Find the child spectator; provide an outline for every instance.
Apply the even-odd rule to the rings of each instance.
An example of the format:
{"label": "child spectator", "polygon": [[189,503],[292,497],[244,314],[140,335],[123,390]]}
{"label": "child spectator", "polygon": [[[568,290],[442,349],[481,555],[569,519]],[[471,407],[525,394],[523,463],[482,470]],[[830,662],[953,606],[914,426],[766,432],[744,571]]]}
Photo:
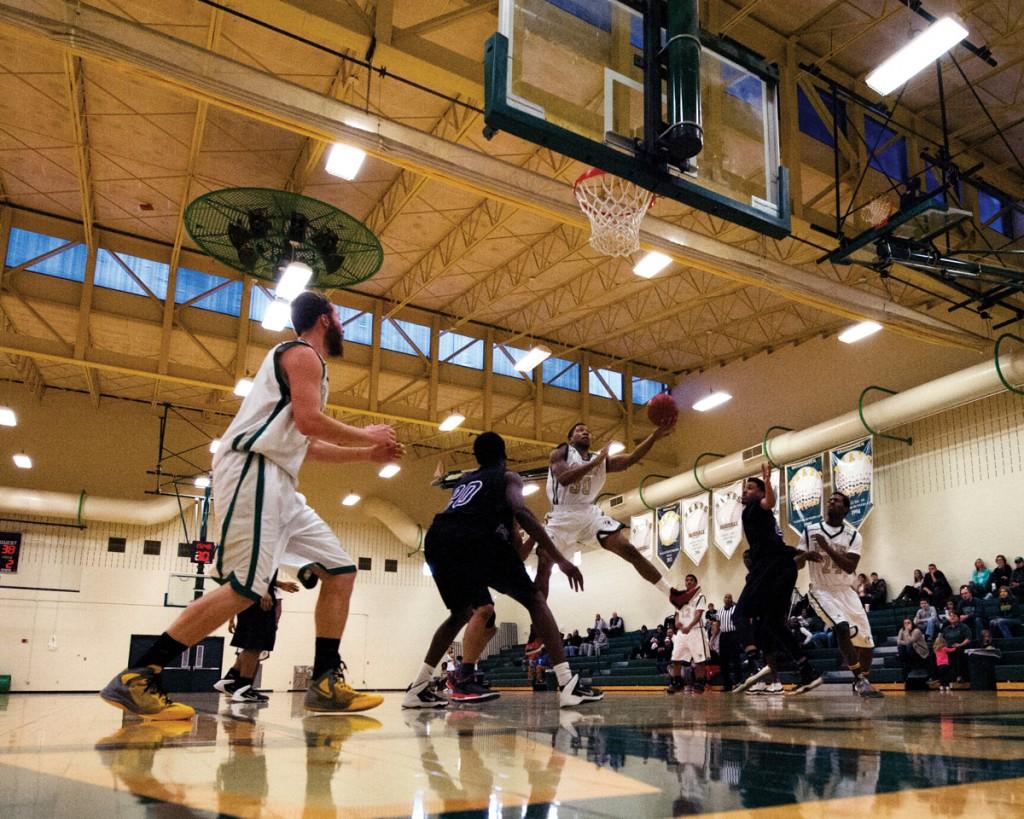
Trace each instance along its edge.
{"label": "child spectator", "polygon": [[940,692],[947,693],[951,691],[952,673],[950,661],[950,655],[953,651],[945,642],[941,634],[935,640],[933,646],[937,674],[940,682]]}

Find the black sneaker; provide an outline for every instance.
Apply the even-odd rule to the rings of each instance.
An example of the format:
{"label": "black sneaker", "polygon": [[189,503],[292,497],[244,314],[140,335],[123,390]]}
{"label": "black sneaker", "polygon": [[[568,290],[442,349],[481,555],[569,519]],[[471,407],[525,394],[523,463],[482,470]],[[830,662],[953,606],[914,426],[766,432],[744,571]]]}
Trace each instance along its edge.
{"label": "black sneaker", "polygon": [[799,666],[800,678],[798,685],[788,693],[791,696],[800,695],[806,693],[819,686],[823,683],[823,677],[811,666],[809,662],[805,662]]}
{"label": "black sneaker", "polygon": [[430,681],[417,684],[411,684],[406,690],[402,705],[402,709],[418,709],[443,708],[448,705],[448,700],[431,690]]}
{"label": "black sneaker", "polygon": [[214,683],[213,688],[222,693],[229,696],[233,693],[235,685],[238,679],[238,671],[233,667],[228,670],[223,678]]}
{"label": "black sneaker", "polygon": [[499,698],[500,694],[482,686],[471,680],[458,680],[450,687],[450,701],[456,703],[479,703],[493,700]]}
{"label": "black sneaker", "polygon": [[603,700],[604,693],[585,684],[580,679],[579,674],[574,674],[567,684],[561,688],[559,696],[559,707],[574,707],[583,703]]}
{"label": "black sneaker", "polygon": [[269,697],[254,690],[251,685],[246,685],[238,686],[236,685],[230,693],[230,698],[233,703],[255,703],[260,704],[269,702]]}

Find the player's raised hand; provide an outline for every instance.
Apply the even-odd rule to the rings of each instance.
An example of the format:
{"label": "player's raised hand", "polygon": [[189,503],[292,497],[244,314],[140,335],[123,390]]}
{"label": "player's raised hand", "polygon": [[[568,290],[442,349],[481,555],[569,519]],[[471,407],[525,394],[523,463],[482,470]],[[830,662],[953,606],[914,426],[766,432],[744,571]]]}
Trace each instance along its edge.
{"label": "player's raised hand", "polygon": [[820,549],[827,550],[828,544],[824,536],[820,533],[816,533],[812,535],[812,539],[815,545]]}
{"label": "player's raised hand", "polygon": [[583,577],[580,569],[567,559],[563,558],[557,565],[561,571],[565,574],[569,582],[570,588],[575,591],[583,591]]}
{"label": "player's raised hand", "polygon": [[771,474],[771,468],[770,464],[766,462],[761,467],[761,472],[762,478],[766,485],[767,486],[770,480]]}
{"label": "player's raised hand", "polygon": [[393,444],[397,442],[397,437],[394,428],[387,424],[375,424],[365,427],[363,431],[368,437],[370,445],[381,444]]}

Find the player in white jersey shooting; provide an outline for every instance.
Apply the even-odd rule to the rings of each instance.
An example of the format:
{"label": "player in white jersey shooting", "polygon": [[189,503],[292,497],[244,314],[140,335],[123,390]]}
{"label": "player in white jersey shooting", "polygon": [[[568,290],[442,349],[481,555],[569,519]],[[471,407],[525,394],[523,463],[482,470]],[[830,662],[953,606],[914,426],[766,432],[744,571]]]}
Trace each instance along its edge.
{"label": "player in white jersey shooting", "polygon": [[844,519],[851,508],[849,498],[843,493],[835,492],[829,497],[826,519],[822,522],[809,524],[800,540],[796,560],[798,568],[809,563],[810,581],[808,598],[813,608],[836,636],[840,652],[854,676],[853,692],[861,697],[878,698],[884,696],[871,685],[868,678],[872,663],[874,645],[870,624],[862,603],[851,583],[861,558],[862,538],[858,531]]}
{"label": "player in white jersey shooting", "polygon": [[[595,453],[590,453],[591,433],[585,422],[577,422],[570,428],[566,442],[550,453],[547,490],[552,509],[546,518],[545,529],[560,551],[564,552],[575,545],[596,542],[603,548],[619,556],[631,564],[642,577],[665,594],[677,610],[689,599],[689,592],[670,587],[657,568],[630,543],[624,531],[625,526],[602,512],[595,502],[603,488],[607,473],[624,471],[635,464],[648,453],[655,442],[671,433],[675,423],[657,428],[631,452],[609,455],[606,447]],[[543,553],[539,553],[536,585],[546,591],[552,565]]]}
{"label": "player in white jersey shooting", "polygon": [[313,569],[322,583],[314,614],[316,637],[313,677],[305,698],[306,709],[324,712],[360,711],[381,704],[382,696],[355,691],[345,683],[339,650],[357,567],[326,523],[317,516],[297,489],[298,470],[306,459],[336,463],[359,461],[387,462],[405,453],[390,425],[350,426],[324,414],[329,389],[326,358],[342,355],[343,331],[338,312],[325,296],[305,291],[292,302],[291,319],[298,338],[275,346],[263,360],[250,391],[227,430],[213,463],[213,485],[221,526],[220,546],[214,578],[222,586],[192,602],[149,649],[113,678],[99,694],[108,703],[137,716],[158,720],[190,719],[195,713],[190,706],[170,701],[161,687],[161,669],[265,594],[280,562]]}

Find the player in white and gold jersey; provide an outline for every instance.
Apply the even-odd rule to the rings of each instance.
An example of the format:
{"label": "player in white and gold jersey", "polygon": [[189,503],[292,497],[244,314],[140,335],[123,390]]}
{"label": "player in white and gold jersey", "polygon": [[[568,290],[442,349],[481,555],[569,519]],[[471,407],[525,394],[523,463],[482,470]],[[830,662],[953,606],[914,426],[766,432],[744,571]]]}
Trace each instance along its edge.
{"label": "player in white and gold jersey", "polygon": [[871,667],[874,643],[867,615],[852,583],[861,556],[862,538],[858,531],[844,519],[851,505],[848,496],[835,491],[829,499],[825,521],[808,525],[798,545],[797,566],[808,564],[810,579],[808,598],[813,608],[836,636],[840,651],[855,678],[853,690],[858,696],[875,698],[883,695],[869,683],[868,677]]}

